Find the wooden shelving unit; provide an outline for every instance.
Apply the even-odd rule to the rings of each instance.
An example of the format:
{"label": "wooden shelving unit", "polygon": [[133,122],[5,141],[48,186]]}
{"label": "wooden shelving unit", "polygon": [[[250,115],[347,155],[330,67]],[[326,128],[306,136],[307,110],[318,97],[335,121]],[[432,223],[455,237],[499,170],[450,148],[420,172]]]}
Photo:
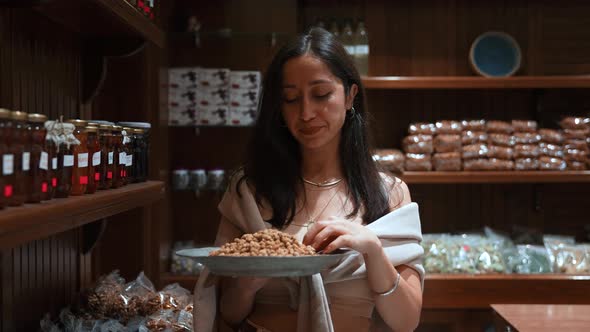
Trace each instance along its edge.
{"label": "wooden shelving unit", "polygon": [[48,237],[83,225],[101,219],[138,207],[147,205],[164,197],[164,183],[160,181],[150,181],[143,183],[131,184],[121,188],[97,192],[93,195],[75,196],[63,199],[55,199],[37,204],[27,204],[21,207],[8,208],[0,212],[0,249],[10,248],[31,241]]}
{"label": "wooden shelving unit", "polygon": [[502,78],[490,78],[474,76],[413,76],[409,77],[405,76],[369,76],[361,78],[366,89],[372,89],[530,89],[553,88],[590,88],[590,75],[574,75],[570,76],[521,76]]}
{"label": "wooden shelving unit", "polygon": [[464,184],[503,183],[575,183],[590,182],[590,171],[471,171],[445,172],[434,171],[430,172],[405,172],[398,176],[407,183],[412,184]]}
{"label": "wooden shelving unit", "polygon": [[581,294],[590,294],[590,275],[541,274],[537,275],[473,275],[451,274],[432,274],[426,276],[423,301],[423,307],[430,309],[460,309],[473,308],[489,309],[490,305],[496,303],[511,304],[515,303],[526,304],[540,304],[544,303],[565,304],[587,304],[589,299]]}
{"label": "wooden shelving unit", "polygon": [[131,5],[123,0],[81,0],[77,1],[59,0],[46,2],[42,1],[36,1],[37,5],[35,7],[37,11],[54,21],[78,32],[89,36],[110,37],[116,39],[123,37],[129,37],[140,38],[151,42],[160,47],[165,47],[165,34],[156,24],[151,21]]}
{"label": "wooden shelving unit", "polygon": [[[424,309],[472,309],[477,308],[488,309],[492,303],[504,303],[539,304],[543,303],[568,304],[587,304],[589,300],[579,295],[590,293],[590,275],[541,274],[521,275],[514,274],[500,275],[426,274],[423,304]],[[199,276],[183,275],[175,275],[168,273],[163,273],[160,279],[163,285],[177,282],[186,289],[193,290]]]}

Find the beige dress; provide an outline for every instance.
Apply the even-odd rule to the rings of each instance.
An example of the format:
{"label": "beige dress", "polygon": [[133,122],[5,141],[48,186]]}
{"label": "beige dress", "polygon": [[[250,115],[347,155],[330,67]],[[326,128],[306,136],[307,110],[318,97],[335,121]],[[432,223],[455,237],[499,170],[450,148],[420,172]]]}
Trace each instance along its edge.
{"label": "beige dress", "polygon": [[[371,318],[375,304],[366,278],[325,284],[334,330],[340,332],[362,332],[371,330]],[[259,331],[285,332],[296,331],[297,323],[297,312],[289,307],[290,296],[286,283],[299,283],[297,278],[272,278],[268,284],[257,293],[255,300],[255,306],[248,320],[252,325],[259,327]],[[231,185],[230,190],[226,192],[219,206],[222,218],[217,237],[216,244],[220,245],[244,234],[249,228],[244,223],[252,219],[238,214],[246,210],[250,210],[254,207],[244,208],[243,202],[253,200],[245,200],[235,193],[235,186]],[[345,215],[342,208],[347,202],[340,197],[336,197],[331,200],[330,206],[323,212],[321,217]],[[308,228],[296,225],[299,218],[295,218],[292,224],[281,231],[291,234],[301,241]],[[267,209],[256,206],[263,220],[270,220],[271,212]],[[253,195],[244,181],[241,186],[241,195]],[[350,222],[362,222],[360,218],[356,218]],[[264,221],[264,227],[268,228],[272,226]]]}

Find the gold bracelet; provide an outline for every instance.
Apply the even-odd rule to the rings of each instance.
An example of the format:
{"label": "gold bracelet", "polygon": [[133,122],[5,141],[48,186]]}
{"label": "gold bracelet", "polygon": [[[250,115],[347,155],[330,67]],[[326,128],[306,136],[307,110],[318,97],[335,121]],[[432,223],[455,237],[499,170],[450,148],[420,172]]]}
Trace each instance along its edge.
{"label": "gold bracelet", "polygon": [[399,285],[400,281],[401,275],[398,271],[396,279],[392,288],[382,293],[376,293],[375,291],[375,295],[379,297],[384,297],[389,295],[395,292],[395,291]]}

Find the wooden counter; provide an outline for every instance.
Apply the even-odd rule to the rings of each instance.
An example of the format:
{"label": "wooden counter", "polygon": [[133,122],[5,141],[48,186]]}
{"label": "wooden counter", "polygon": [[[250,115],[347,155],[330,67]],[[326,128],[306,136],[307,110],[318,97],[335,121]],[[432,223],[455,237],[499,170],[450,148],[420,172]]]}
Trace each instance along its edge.
{"label": "wooden counter", "polygon": [[[507,325],[502,326],[502,321],[497,327],[499,331],[504,331],[537,332],[562,331],[575,332],[590,331],[590,305],[547,305],[513,304],[493,304],[492,308]],[[581,294],[579,296],[586,296],[588,295]]]}

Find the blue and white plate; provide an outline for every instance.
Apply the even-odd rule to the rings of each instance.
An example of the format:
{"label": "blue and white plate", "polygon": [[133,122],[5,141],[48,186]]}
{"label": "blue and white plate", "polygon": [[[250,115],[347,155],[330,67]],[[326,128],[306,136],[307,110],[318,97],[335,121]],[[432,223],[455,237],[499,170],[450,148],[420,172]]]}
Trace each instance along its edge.
{"label": "blue and white plate", "polygon": [[469,57],[473,69],[479,74],[486,77],[506,77],[511,76],[517,72],[521,65],[521,50],[515,39],[511,36],[503,32],[491,31],[482,34],[475,39],[471,46]]}

